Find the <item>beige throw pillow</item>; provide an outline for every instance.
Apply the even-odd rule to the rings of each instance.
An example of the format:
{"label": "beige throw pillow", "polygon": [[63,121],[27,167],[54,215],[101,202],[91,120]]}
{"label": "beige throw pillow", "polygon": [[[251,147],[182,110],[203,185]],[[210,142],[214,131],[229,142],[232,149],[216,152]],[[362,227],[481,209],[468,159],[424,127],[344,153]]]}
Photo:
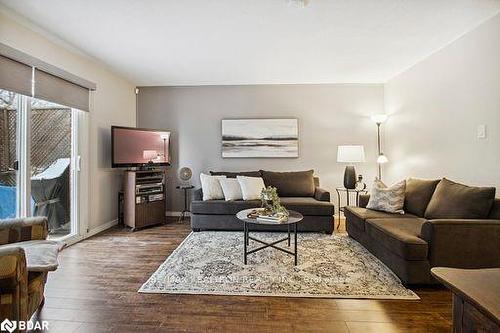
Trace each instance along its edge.
{"label": "beige throw pillow", "polygon": [[222,188],[224,195],[226,201],[238,200],[242,200],[243,198],[240,185],[237,179],[233,178],[228,178],[224,179],[219,179],[220,184]]}
{"label": "beige throw pillow", "polygon": [[225,179],[227,176],[212,176],[201,173],[200,178],[203,195],[203,201],[212,200],[219,200],[224,199],[224,195],[219,179]]}
{"label": "beige throw pillow", "polygon": [[404,214],[403,206],[404,206],[406,182],[404,180],[395,184],[391,187],[387,187],[383,182],[377,179],[374,183],[371,192],[370,198],[366,208],[381,211],[392,213]]}
{"label": "beige throw pillow", "polygon": [[237,179],[240,185],[242,194],[243,200],[255,200],[260,199],[260,195],[263,188],[265,188],[263,178],[259,177],[255,177],[237,176]]}

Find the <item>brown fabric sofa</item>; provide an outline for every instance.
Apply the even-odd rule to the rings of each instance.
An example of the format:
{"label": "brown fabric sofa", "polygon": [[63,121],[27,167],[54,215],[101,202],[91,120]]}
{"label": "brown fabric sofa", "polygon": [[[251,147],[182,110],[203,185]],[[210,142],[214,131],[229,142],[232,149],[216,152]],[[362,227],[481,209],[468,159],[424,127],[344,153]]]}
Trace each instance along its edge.
{"label": "brown fabric sofa", "polygon": [[2,248],[2,245],[10,244],[32,240],[45,240],[48,235],[48,221],[46,217],[35,217],[31,218],[5,220],[0,221],[0,322],[5,318],[18,321],[27,321],[43,303],[44,299],[44,288],[47,278],[47,272],[27,272],[26,259],[24,250],[19,247],[6,247]]}
{"label": "brown fabric sofa", "polygon": [[439,266],[459,268],[477,268],[500,267],[500,199],[495,199],[495,189],[471,187],[452,182],[446,179],[433,181],[413,179],[407,181],[404,215],[381,212],[365,208],[369,199],[369,195],[363,195],[360,200],[360,207],[346,207],[345,212],[347,233],[360,243],[383,262],[406,284],[431,284],[437,282],[431,277],[430,268]]}
{"label": "brown fabric sofa", "polygon": [[[333,218],[334,212],[334,206],[330,201],[330,193],[319,187],[319,179],[313,176],[313,170],[297,172],[276,172],[260,170],[261,171],[237,172],[211,172],[212,175],[224,175],[230,178],[234,178],[238,175],[254,177],[262,177],[266,186],[273,186],[277,188],[282,203],[286,208],[300,212],[304,217],[303,221],[298,224],[298,231],[305,231],[332,233],[334,228]],[[216,200],[202,201],[202,189],[193,190],[191,206],[191,226],[194,231],[207,230],[242,230],[243,225],[236,217],[237,213],[244,209],[260,207],[260,200],[251,200],[247,201],[239,200],[234,201]],[[249,225],[250,230],[263,231],[286,231],[286,225]]]}

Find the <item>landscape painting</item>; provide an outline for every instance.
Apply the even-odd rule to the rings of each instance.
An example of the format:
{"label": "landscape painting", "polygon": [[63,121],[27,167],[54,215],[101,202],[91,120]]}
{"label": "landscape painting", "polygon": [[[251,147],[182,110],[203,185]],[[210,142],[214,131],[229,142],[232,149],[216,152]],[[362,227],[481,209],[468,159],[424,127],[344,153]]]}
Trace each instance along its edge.
{"label": "landscape painting", "polygon": [[222,158],[294,158],[298,157],[298,119],[226,119],[222,121]]}

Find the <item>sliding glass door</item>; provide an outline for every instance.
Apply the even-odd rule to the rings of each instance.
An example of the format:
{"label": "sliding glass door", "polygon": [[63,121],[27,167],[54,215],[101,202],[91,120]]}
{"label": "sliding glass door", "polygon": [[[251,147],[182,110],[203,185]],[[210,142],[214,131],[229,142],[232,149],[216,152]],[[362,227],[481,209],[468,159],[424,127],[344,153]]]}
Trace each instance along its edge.
{"label": "sliding glass door", "polygon": [[47,216],[49,224],[49,238],[71,237],[78,234],[78,201],[76,200],[78,191],[78,171],[74,164],[80,159],[77,145],[79,110],[44,100],[25,96],[0,89],[2,100],[0,107],[0,121],[1,135],[0,142],[0,218],[32,216]]}
{"label": "sliding glass door", "polygon": [[47,216],[49,224],[49,233],[51,237],[60,237],[68,235],[75,231],[71,229],[71,196],[73,185],[71,181],[74,168],[72,164],[72,154],[75,147],[72,147],[72,112],[71,108],[35,98],[31,98],[30,126],[31,164],[31,197],[34,202],[32,216]]}

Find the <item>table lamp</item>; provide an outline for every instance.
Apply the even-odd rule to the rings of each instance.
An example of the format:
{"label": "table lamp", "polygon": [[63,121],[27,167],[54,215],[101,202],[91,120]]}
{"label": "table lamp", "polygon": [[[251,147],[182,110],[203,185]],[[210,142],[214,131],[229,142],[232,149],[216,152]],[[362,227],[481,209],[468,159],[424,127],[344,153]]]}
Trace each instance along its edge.
{"label": "table lamp", "polygon": [[344,187],[347,189],[355,189],[357,180],[355,169],[352,163],[356,163],[365,162],[364,146],[360,145],[342,145],[338,147],[337,158],[337,162],[342,163],[350,163],[345,167],[344,178]]}
{"label": "table lamp", "polygon": [[158,155],[156,150],[143,150],[143,159],[148,161],[148,163],[151,162],[156,159]]}

